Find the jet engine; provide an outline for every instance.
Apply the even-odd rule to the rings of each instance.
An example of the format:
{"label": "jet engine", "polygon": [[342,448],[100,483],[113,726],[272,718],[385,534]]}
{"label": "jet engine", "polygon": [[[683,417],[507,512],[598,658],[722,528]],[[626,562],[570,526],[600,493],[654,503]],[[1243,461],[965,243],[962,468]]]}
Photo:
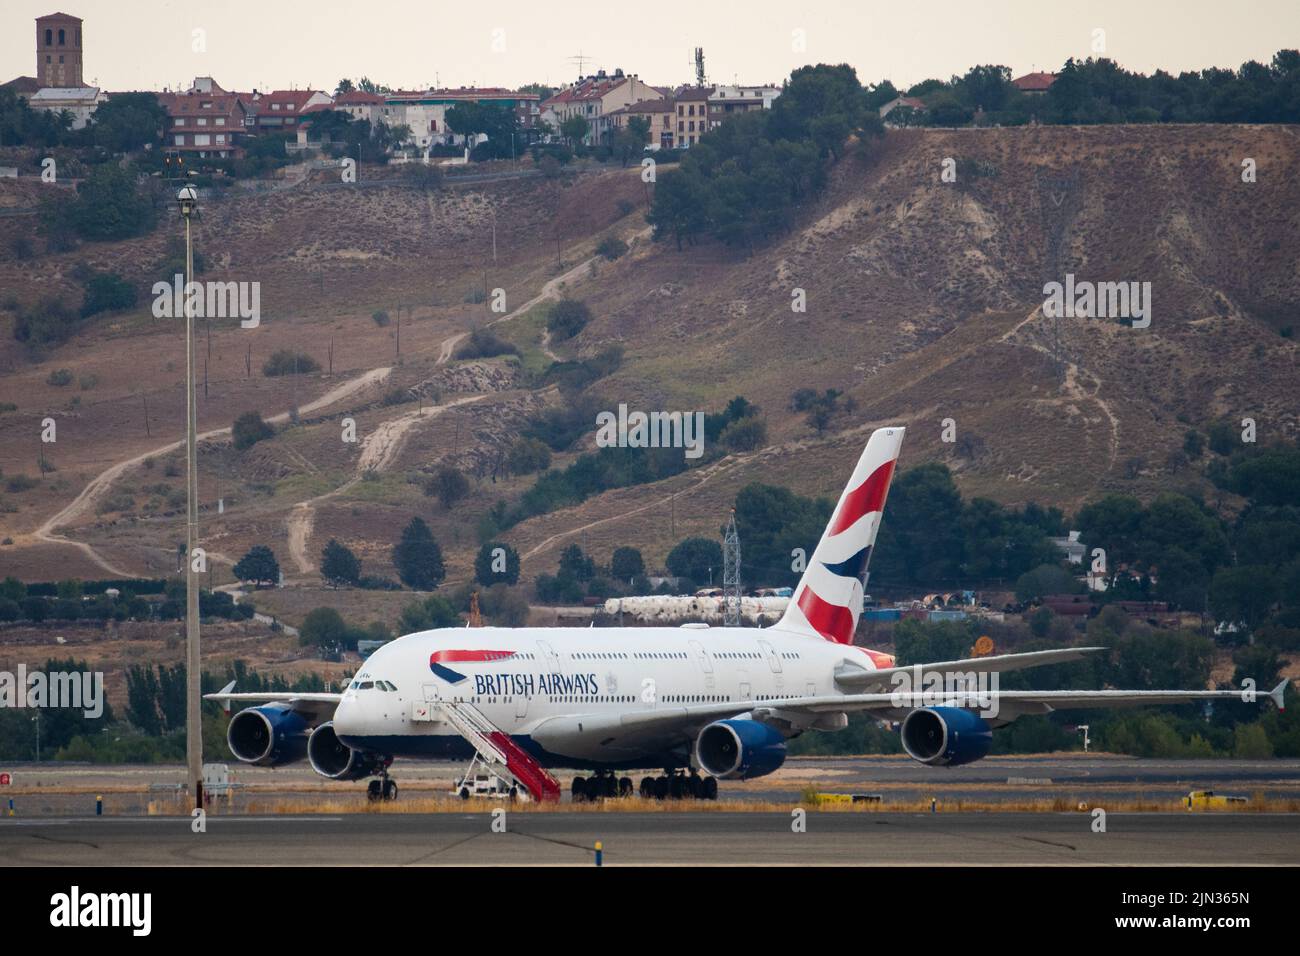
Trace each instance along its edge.
{"label": "jet engine", "polygon": [[362,779],[378,772],[383,761],[379,755],[353,749],[340,741],[330,721],[320,725],[312,731],[307,743],[307,755],[313,770],[319,774],[328,778],[348,781]]}
{"label": "jet engine", "polygon": [[240,711],[232,718],[228,729],[227,740],[230,750],[239,760],[261,766],[275,766],[299,760],[306,754],[308,721],[287,704],[273,703]]}
{"label": "jet engine", "polygon": [[785,738],[779,731],[762,722],[746,719],[728,719],[709,724],[699,734],[696,744],[696,762],[707,774],[720,779],[745,779],[762,776],[773,772],[783,765],[786,754]]}
{"label": "jet engine", "polygon": [[984,720],[971,710],[952,707],[928,707],[914,710],[904,719],[901,730],[901,743],[907,754],[921,763],[938,766],[955,766],[973,762],[987,755],[992,743],[992,730]]}

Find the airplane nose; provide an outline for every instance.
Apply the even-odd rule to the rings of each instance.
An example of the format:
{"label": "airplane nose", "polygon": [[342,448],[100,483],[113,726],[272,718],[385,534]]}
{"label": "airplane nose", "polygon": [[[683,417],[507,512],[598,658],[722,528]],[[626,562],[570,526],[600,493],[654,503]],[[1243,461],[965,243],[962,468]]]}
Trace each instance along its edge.
{"label": "airplane nose", "polygon": [[336,734],[343,735],[356,732],[358,728],[358,710],[355,700],[349,697],[345,696],[336,707],[334,714],[333,723]]}

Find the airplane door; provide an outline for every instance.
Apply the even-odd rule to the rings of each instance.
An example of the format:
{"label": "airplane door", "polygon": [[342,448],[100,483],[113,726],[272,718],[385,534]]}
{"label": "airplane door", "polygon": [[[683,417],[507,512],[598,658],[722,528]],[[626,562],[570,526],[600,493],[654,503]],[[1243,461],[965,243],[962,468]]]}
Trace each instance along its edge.
{"label": "airplane door", "polygon": [[705,678],[705,684],[708,691],[712,692],[715,685],[715,677],[711,658],[700,642],[692,640],[689,643]]}
{"label": "airplane door", "polygon": [[741,700],[748,700],[752,699],[752,690],[750,682],[741,682],[739,686],[739,696]]}
{"label": "airplane door", "polygon": [[775,693],[779,696],[783,694],[784,676],[780,657],[769,642],[760,640],[758,643],[766,658],[770,669],[773,675],[773,682]]}
{"label": "airplane door", "polygon": [[537,646],[550,671],[555,674],[560,674],[560,664],[559,657],[551,646],[546,641],[538,641]]}

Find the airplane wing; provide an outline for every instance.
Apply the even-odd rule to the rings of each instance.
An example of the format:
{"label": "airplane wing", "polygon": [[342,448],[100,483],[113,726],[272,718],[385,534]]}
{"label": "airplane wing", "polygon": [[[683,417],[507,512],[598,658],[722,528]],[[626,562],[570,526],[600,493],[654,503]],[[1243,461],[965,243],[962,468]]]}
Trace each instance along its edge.
{"label": "airplane wing", "polygon": [[1051,664],[1081,660],[1092,654],[1106,651],[1105,647],[1077,647],[1008,654],[870,670],[853,661],[845,660],[835,669],[834,678],[838,685],[868,691],[877,689],[892,688],[894,675],[904,673],[913,676],[930,672],[990,673],[1012,671]]}
{"label": "airplane wing", "polygon": [[260,692],[238,693],[232,692],[234,681],[218,692],[204,695],[204,699],[220,701],[224,710],[229,713],[234,702],[252,705],[271,703],[284,703],[310,720],[313,725],[331,718],[334,710],[342,698],[342,693],[318,692]]}
{"label": "airplane wing", "polygon": [[[593,714],[552,718],[543,722],[533,733],[548,749],[569,753],[576,748],[592,753],[639,749],[647,740],[689,742],[707,723],[726,718],[751,718],[794,732],[814,728],[833,729],[842,725],[848,713],[866,712],[883,719],[901,719],[911,710],[925,706],[959,706],[996,711],[989,721],[997,726],[1029,714],[1045,714],[1066,709],[1186,703],[1201,700],[1246,700],[1246,691],[1229,690],[1108,690],[1006,691],[938,693],[875,693],[786,698],[762,701],[659,706],[651,710],[617,715]],[[1274,690],[1256,696],[1270,698],[1281,709],[1288,681],[1284,680]]]}

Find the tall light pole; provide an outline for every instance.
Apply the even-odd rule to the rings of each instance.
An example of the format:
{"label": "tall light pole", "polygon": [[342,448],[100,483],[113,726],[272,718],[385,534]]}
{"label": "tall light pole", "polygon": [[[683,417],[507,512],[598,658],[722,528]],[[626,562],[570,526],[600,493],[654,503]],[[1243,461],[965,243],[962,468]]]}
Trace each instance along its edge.
{"label": "tall light pole", "polygon": [[178,193],[177,200],[185,225],[186,255],[185,308],[186,324],[187,474],[186,627],[186,666],[187,680],[186,737],[187,779],[195,808],[203,807],[202,780],[201,683],[198,574],[195,567],[195,552],[198,545],[198,493],[197,470],[194,320],[190,291],[193,280],[193,258],[191,220],[197,204],[197,193],[192,185],[186,184]]}

